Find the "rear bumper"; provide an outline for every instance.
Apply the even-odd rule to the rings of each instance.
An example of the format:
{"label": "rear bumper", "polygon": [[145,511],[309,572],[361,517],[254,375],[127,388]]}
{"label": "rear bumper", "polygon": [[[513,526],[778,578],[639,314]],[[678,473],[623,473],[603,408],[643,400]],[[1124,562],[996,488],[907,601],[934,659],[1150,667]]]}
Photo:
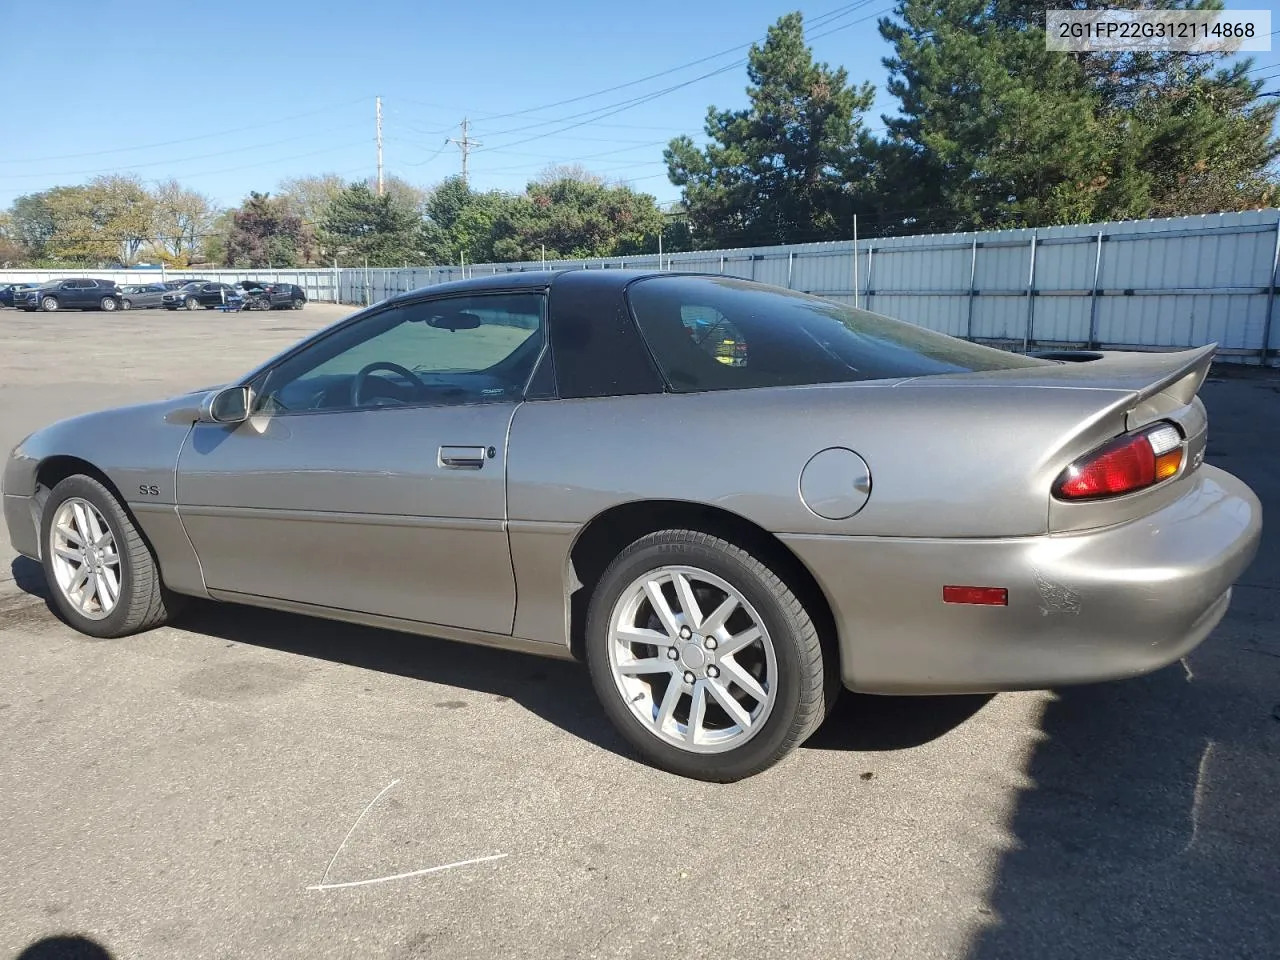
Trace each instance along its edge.
{"label": "rear bumper", "polygon": [[[851,689],[874,693],[927,694],[1035,689],[1137,676],[1167,665],[1195,648],[1225,615],[1232,586],[1254,558],[1261,535],[1261,505],[1251,489],[1231,475],[1206,464],[1183,496],[1146,517],[1105,528],[1051,536],[982,540],[786,536],[782,538],[815,575],[831,603],[838,627],[843,684]],[[1007,587],[1008,607],[945,604],[941,601],[944,584]]]}

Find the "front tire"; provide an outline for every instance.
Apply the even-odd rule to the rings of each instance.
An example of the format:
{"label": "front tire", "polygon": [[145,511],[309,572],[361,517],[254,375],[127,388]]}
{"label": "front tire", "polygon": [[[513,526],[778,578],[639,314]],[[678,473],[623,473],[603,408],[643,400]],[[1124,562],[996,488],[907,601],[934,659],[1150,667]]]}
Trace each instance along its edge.
{"label": "front tire", "polygon": [[189,296],[185,301],[185,308],[189,311],[195,311],[199,306],[197,299]]}
{"label": "front tire", "polygon": [[132,301],[128,299],[123,299],[121,302],[121,309],[126,311],[132,309]]}
{"label": "front tire", "polygon": [[53,312],[59,309],[59,302],[55,297],[50,296],[42,298],[40,306],[42,310],[49,312]]}
{"label": "front tire", "polygon": [[604,572],[590,600],[584,649],[595,689],[612,723],[649,764],[682,776],[717,782],[736,781],[770,768],[815,732],[827,713],[827,666],[815,622],[789,585],[765,562],[735,544],[710,534],[691,530],[665,530],[641,538],[622,551]]}
{"label": "front tire", "polygon": [[84,475],[73,475],[56,484],[44,504],[41,523],[42,563],[56,609],[66,622],[80,632],[99,638],[116,638],[164,625],[175,610],[179,599],[162,585],[156,557],[127,513],[111,492],[97,480]]}

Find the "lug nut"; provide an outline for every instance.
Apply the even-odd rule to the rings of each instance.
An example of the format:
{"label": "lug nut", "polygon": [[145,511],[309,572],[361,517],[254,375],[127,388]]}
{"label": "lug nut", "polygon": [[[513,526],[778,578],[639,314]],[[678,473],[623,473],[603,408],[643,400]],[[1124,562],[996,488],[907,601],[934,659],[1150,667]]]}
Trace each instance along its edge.
{"label": "lug nut", "polygon": [[691,629],[687,626],[682,626],[679,630],[679,636],[683,639],[689,639],[692,635]]}
{"label": "lug nut", "polygon": [[718,668],[713,665],[707,666],[707,675],[712,678],[717,678],[720,672]]}
{"label": "lug nut", "polygon": [[715,638],[711,636],[707,636],[703,642],[707,650],[714,650],[717,646],[717,642]]}
{"label": "lug nut", "polygon": [[674,660],[678,659],[679,655],[677,649],[673,647],[668,649],[667,654],[668,658]]}
{"label": "lug nut", "polygon": [[684,674],[684,679],[685,683],[689,684],[693,684],[695,681],[695,675],[690,671],[686,671]]}

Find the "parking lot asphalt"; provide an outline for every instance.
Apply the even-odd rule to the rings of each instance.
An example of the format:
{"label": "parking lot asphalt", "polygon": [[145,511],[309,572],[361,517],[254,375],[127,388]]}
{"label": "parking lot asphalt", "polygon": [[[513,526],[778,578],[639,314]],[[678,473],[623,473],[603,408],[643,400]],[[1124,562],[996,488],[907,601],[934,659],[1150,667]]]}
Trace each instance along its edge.
{"label": "parking lot asphalt", "polygon": [[[0,542],[0,958],[55,934],[87,937],[115,958],[354,957],[1062,958],[1274,958],[1280,941],[1280,620],[1280,371],[1214,377],[1201,392],[1211,412],[1209,460],[1249,481],[1270,513],[1262,548],[1218,630],[1185,661],[1136,681],[1037,693],[931,699],[847,697],[814,740],[775,770],[724,787],[685,781],[637,764],[597,706],[584,670],[572,664],[231,606],[200,605],[181,625],[118,641],[95,641],[67,629],[46,609],[41,571]],[[315,304],[298,314],[0,314],[0,445],[5,451],[35,427],[74,413],[163,396],[228,379],[347,310]]]}

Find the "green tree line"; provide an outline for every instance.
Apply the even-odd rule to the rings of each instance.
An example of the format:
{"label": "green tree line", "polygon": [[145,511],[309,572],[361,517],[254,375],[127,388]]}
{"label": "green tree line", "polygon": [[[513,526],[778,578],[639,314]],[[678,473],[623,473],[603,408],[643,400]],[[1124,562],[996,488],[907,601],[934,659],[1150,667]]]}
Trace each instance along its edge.
{"label": "green tree line", "polygon": [[[877,27],[893,51],[884,61],[897,111],[873,121],[874,87],[850,84],[847,70],[814,61],[800,12],[781,17],[748,55],[746,105],[737,109],[708,108],[702,146],[688,136],[675,137],[664,152],[669,178],[683,193],[676,212],[662,213],[654,197],[576,167],[552,167],[518,194],[477,190],[456,176],[425,190],[392,176],[380,195],[371,184],[325,175],[286,179],[271,193],[251,192],[237,209],[220,210],[207,198],[172,181],[150,187],[134,176],[116,175],[19,197],[0,218],[0,264],[130,264],[146,260],[250,268],[326,264],[386,266],[622,256],[664,250],[745,246],[849,238],[857,221],[863,236],[1025,227],[1240,210],[1273,205],[1277,194],[1276,100],[1266,98],[1249,60],[1227,64],[1224,54],[1051,52],[1045,48],[1044,17],[1049,4],[1017,0],[901,0]],[[1218,10],[1221,0],[1125,0],[1126,7]],[[1053,7],[1086,8],[1086,0],[1055,0]]]}
{"label": "green tree line", "polygon": [[[708,109],[703,147],[685,135],[672,140],[664,154],[672,182],[680,186],[696,245],[709,248],[849,238],[856,214],[863,236],[964,231],[1146,218],[1251,209],[1276,203],[1276,100],[1266,98],[1248,60],[1225,65],[1226,54],[1142,53],[1065,53],[1046,50],[1045,9],[1088,8],[1085,0],[899,0],[891,17],[879,19],[879,32],[892,45],[887,91],[897,102],[897,114],[883,117],[882,130],[867,121],[876,93],[870,85],[852,86],[845,70],[814,61],[799,12],[781,18],[749,53],[747,107],[733,110]],[[1108,5],[1150,9],[1221,9],[1219,0],[1141,0]]]}

